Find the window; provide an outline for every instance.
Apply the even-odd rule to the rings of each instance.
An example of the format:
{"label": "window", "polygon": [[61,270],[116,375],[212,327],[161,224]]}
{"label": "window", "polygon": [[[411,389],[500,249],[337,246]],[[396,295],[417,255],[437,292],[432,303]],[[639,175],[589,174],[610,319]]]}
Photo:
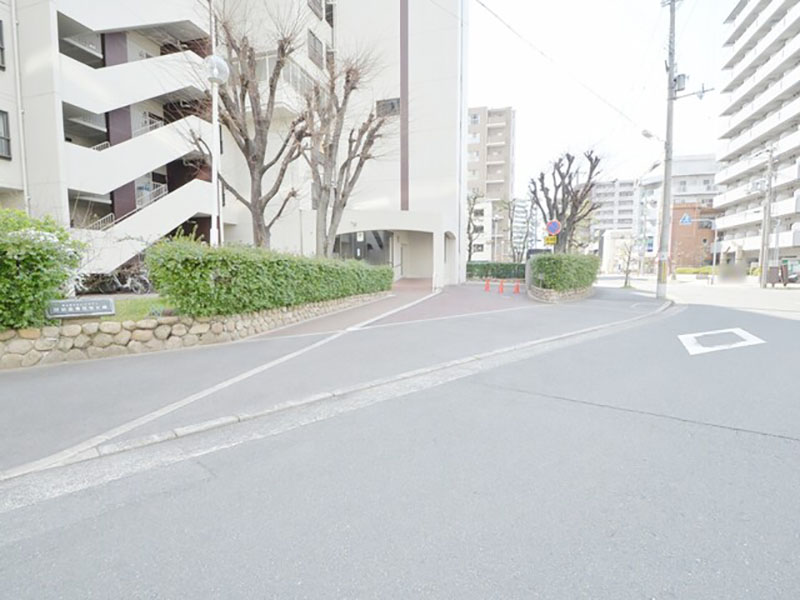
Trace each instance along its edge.
{"label": "window", "polygon": [[325,12],[323,6],[323,0],[308,0],[308,4],[311,9],[314,13],[319,19],[323,19],[325,16]]}
{"label": "window", "polygon": [[391,98],[393,99],[379,100],[376,105],[376,113],[378,117],[387,117],[400,115],[401,110],[400,105],[400,98]]}
{"label": "window", "polygon": [[478,252],[483,252],[484,250],[484,245],[482,244],[473,244],[473,252],[477,253]]}
{"label": "window", "polygon": [[484,229],[485,230],[483,225],[475,225],[473,229],[473,232],[477,234],[484,233]]}
{"label": "window", "polygon": [[473,212],[473,217],[475,217],[479,218],[484,217],[484,209],[480,208],[481,209],[474,209]]}
{"label": "window", "polygon": [[5,59],[5,51],[4,38],[3,25],[3,21],[0,20],[0,70],[5,70],[6,66]]}
{"label": "window", "polygon": [[678,185],[679,191],[680,192],[686,192],[687,190],[687,181],[685,180],[681,180]]}
{"label": "window", "polygon": [[8,113],[4,111],[0,111],[0,158],[11,159],[11,147],[9,123]]}
{"label": "window", "polygon": [[324,46],[320,39],[310,30],[308,32],[308,51],[310,60],[320,68],[324,68]]}
{"label": "window", "polygon": [[480,115],[476,113],[474,114],[470,114],[470,124],[472,125],[476,125],[480,124]]}

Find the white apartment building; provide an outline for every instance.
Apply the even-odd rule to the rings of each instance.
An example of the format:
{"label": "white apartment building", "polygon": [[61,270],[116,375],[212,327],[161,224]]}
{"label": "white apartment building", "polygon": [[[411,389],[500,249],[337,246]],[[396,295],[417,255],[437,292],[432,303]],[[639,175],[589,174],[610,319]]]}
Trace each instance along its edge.
{"label": "white apartment building", "polygon": [[529,250],[539,249],[543,247],[543,237],[544,227],[543,218],[538,208],[532,205],[530,198],[516,198],[512,203],[513,218],[512,229],[512,243],[515,251],[524,258]]}
{"label": "white apartment building", "polygon": [[[737,0],[725,22],[727,32],[724,47],[723,110],[721,118],[721,144],[718,156],[722,167],[715,180],[724,190],[714,201],[714,207],[722,211],[717,221],[721,239],[720,248],[724,260],[757,264],[759,260],[762,228],[765,224],[763,207],[767,186],[768,157],[772,152],[774,171],[774,192],[769,230],[777,233],[777,245],[782,258],[800,257],[800,34],[800,0]],[[776,236],[770,235],[770,246],[776,247]]]}
{"label": "white apartment building", "polygon": [[[719,164],[713,155],[687,155],[673,157],[672,195],[673,210],[680,210],[681,206],[698,206],[707,209],[713,206],[719,192],[715,182],[715,176],[719,170]],[[663,172],[639,179],[636,183],[634,210],[634,233],[641,260],[655,260],[659,245],[661,208],[663,200]],[[673,214],[671,221],[671,233],[678,231],[681,226]]]}
{"label": "white apartment building", "polygon": [[597,182],[592,191],[592,203],[598,205],[591,217],[590,233],[592,241],[598,239],[606,230],[633,230],[635,226],[634,216],[635,210],[635,194],[636,182],[632,180],[614,180],[605,182]]}
{"label": "white apartment building", "polygon": [[[208,93],[203,62],[209,39],[209,13],[197,0],[0,0],[2,31],[0,81],[0,206],[25,208],[34,216],[50,215],[91,245],[84,271],[110,272],[141,253],[153,242],[183,227],[208,235],[214,196],[208,171],[192,140],[193,134],[211,140],[210,124],[190,112],[193,105]],[[301,4],[308,14],[301,47],[285,70],[275,118],[289,122],[303,106],[301,94],[310,79],[322,77],[325,55],[369,48],[380,60],[375,76],[360,92],[352,118],[359,119],[378,106],[391,108],[392,121],[348,206],[340,231],[339,254],[394,266],[397,277],[429,277],[437,287],[464,279],[464,199],[466,195],[463,162],[467,123],[463,89],[466,34],[466,1],[443,0],[436,5],[399,0],[337,0],[268,0],[266,7],[276,12]],[[311,178],[299,160],[284,183],[302,191],[271,231],[274,250],[314,254],[315,212],[311,206]],[[226,242],[253,242],[250,215],[246,207],[227,194],[221,217]],[[247,172],[233,140],[223,131],[221,171],[247,197]],[[257,39],[268,39],[266,14],[247,14]],[[269,76],[268,46],[264,46],[264,81]],[[281,122],[273,126],[275,140],[281,139]],[[12,10],[16,11],[17,31],[12,25]]]}
{"label": "white apartment building", "polygon": [[479,195],[480,199],[475,207],[483,213],[481,229],[476,245],[481,248],[481,252],[473,254],[472,260],[503,262],[512,258],[512,242],[510,213],[512,209],[515,153],[515,112],[511,107],[501,108],[478,107],[469,109],[467,184],[470,193]]}

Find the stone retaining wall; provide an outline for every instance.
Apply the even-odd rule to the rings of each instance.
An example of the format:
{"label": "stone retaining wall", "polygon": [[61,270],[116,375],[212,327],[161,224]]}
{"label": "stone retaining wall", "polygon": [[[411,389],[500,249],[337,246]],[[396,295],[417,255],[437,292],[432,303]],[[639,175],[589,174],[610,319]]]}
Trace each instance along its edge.
{"label": "stone retaining wall", "polygon": [[563,291],[559,291],[540,288],[531,285],[528,289],[528,295],[533,299],[541,302],[550,303],[556,303],[576,301],[584,299],[592,296],[594,292],[594,287],[583,288],[577,290]]}
{"label": "stone retaining wall", "polygon": [[175,349],[233,341],[262,333],[288,325],[359,305],[386,296],[387,291],[298,306],[224,317],[197,318],[176,316],[154,317],[136,321],[65,320],[62,325],[31,329],[0,331],[0,369],[6,369]]}

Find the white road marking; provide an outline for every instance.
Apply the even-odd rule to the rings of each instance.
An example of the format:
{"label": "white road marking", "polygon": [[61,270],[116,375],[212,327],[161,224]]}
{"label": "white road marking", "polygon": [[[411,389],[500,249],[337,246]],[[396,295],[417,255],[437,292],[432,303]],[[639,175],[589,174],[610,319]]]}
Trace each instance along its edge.
{"label": "white road marking", "polygon": [[439,294],[439,290],[405,305],[369,319],[349,329],[337,332],[310,345],[237,375],[182,399],[95,436],[55,454],[0,472],[0,481],[23,474],[44,469],[65,463],[76,456],[135,429],[248,379],[253,377],[329,343],[351,331],[355,331],[371,323],[421,303]]}
{"label": "white road marking", "polygon": [[[767,342],[750,333],[740,328],[731,328],[727,329],[679,335],[678,337],[685,348],[690,355],[697,355],[720,351],[762,344]],[[704,346],[699,342],[698,338],[718,334],[732,334],[740,338],[740,341],[731,343],[712,346]]]}

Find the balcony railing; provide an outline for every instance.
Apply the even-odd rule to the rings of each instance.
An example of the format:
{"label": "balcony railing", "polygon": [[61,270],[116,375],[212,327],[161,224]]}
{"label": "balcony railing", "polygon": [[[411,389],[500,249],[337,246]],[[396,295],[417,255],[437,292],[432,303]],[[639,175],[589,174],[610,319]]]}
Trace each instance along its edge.
{"label": "balcony railing", "polygon": [[85,229],[98,231],[102,231],[108,229],[115,224],[115,217],[114,213],[110,213],[84,227]]}
{"label": "balcony railing", "polygon": [[140,127],[133,131],[132,136],[137,137],[145,134],[162,127],[165,125],[165,121],[149,115],[145,115],[142,121],[142,125]]}
{"label": "balcony railing", "polygon": [[[723,87],[726,89],[741,78],[743,73],[769,48],[776,42],[777,42],[787,29],[800,21],[800,3],[791,9],[781,20],[773,25],[769,33],[763,38],[734,65],[727,67],[732,69],[730,81]],[[726,66],[730,64],[731,60],[726,60]]]}
{"label": "balcony railing", "polygon": [[145,207],[153,203],[168,194],[168,186],[165,184],[155,184],[151,189],[136,195],[136,206],[137,210]]}

